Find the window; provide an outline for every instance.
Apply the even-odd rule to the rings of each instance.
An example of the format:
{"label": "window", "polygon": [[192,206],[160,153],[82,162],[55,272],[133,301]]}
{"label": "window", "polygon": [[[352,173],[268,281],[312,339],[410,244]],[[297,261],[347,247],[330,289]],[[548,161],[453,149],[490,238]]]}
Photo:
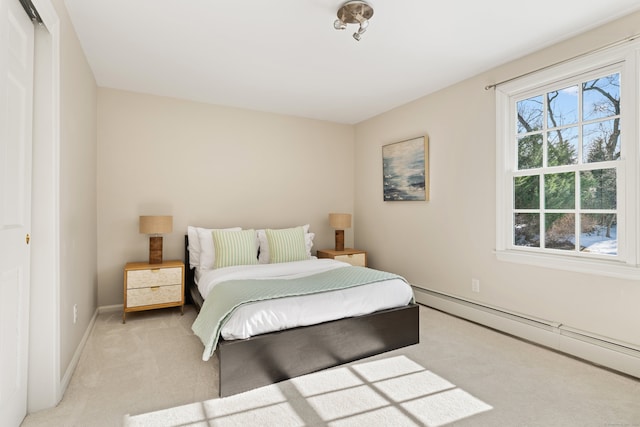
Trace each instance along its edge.
{"label": "window", "polygon": [[513,142],[516,146],[516,163],[513,175],[513,244],[517,246],[617,256],[617,173],[620,156],[620,72],[588,79],[526,99],[514,100],[516,120]]}
{"label": "window", "polygon": [[635,250],[638,241],[635,220],[637,165],[635,160],[638,142],[636,134],[637,88],[636,53],[640,45],[630,43],[625,46],[612,49],[542,71],[500,86],[496,89],[497,111],[497,254],[500,259],[539,264],[553,267],[618,275],[640,277]]}

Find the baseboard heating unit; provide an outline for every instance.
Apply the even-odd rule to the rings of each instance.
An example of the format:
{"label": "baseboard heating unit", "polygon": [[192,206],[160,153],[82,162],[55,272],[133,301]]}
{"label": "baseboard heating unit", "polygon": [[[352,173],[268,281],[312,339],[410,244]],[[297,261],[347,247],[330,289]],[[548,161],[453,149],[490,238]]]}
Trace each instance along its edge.
{"label": "baseboard heating unit", "polygon": [[422,304],[544,346],[635,377],[640,378],[640,347],[630,344],[576,329],[560,323],[537,318],[480,303],[426,288],[414,286],[414,292],[416,301]]}

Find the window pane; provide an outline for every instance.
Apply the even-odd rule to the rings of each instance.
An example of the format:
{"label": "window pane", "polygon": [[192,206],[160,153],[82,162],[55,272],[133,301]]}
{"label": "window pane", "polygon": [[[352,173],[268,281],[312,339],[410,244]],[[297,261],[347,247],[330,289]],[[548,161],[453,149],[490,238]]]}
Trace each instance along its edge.
{"label": "window pane", "polygon": [[578,138],[578,127],[572,127],[548,132],[548,166],[557,166],[573,164],[577,164]]}
{"label": "window pane", "polygon": [[584,171],[580,172],[581,200],[581,207],[584,209],[616,209],[617,203],[616,197],[617,193],[616,173],[616,169],[596,169],[598,170]]}
{"label": "window pane", "polygon": [[567,173],[549,174],[545,174],[545,208],[550,209],[573,209],[575,206],[575,172],[565,172]]}
{"label": "window pane", "polygon": [[548,119],[547,126],[551,128],[577,123],[578,119],[578,85],[547,93],[547,97]]}
{"label": "window pane", "polygon": [[602,161],[617,160],[620,158],[620,127],[619,118],[598,122],[583,126],[583,163],[590,163]]}
{"label": "window pane", "polygon": [[608,255],[618,255],[617,227],[617,216],[614,214],[581,214],[581,221],[580,251]]}
{"label": "window pane", "polygon": [[514,216],[514,245],[518,246],[535,247],[540,247],[540,215],[531,213],[516,213]]}
{"label": "window pane", "polygon": [[516,102],[517,119],[517,133],[519,134],[542,130],[543,97],[541,95],[520,101]]}
{"label": "window pane", "polygon": [[539,186],[540,177],[537,175],[532,176],[514,177],[514,205],[515,209],[540,209]]}
{"label": "window pane", "polygon": [[535,134],[518,138],[518,169],[522,170],[542,167],[542,161],[543,157],[542,150],[542,134]]}
{"label": "window pane", "polygon": [[545,217],[545,247],[547,248],[567,250],[575,250],[575,214],[555,213],[547,213]]}
{"label": "window pane", "polygon": [[620,75],[617,73],[611,75],[586,82],[582,84],[583,96],[583,120],[591,120],[609,117],[620,114]]}
{"label": "window pane", "polygon": [[623,225],[627,222],[618,210],[618,203],[628,199],[625,182],[626,176],[618,169],[622,168],[622,126],[630,127],[629,120],[623,121],[620,98],[622,94],[621,85],[623,78],[621,69],[611,63],[611,69],[588,74],[559,75],[555,80],[542,75],[536,92],[520,92],[532,88],[529,83],[519,86],[514,84],[507,95],[511,102],[508,109],[502,94],[498,106],[504,107],[503,114],[499,114],[498,129],[505,129],[505,120],[511,121],[509,134],[500,133],[499,143],[509,145],[497,147],[505,153],[503,169],[499,169],[499,180],[512,179],[513,193],[501,196],[500,209],[511,208],[511,234],[504,244],[522,252],[534,253],[545,252],[559,256],[569,253],[591,259],[593,254],[618,257],[617,220]]}

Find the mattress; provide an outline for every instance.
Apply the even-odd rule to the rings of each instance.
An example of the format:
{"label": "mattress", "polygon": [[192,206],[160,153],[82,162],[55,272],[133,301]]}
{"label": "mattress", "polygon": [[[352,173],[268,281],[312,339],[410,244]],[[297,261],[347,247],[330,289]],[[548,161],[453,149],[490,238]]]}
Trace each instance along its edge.
{"label": "mattress", "polygon": [[[381,310],[404,306],[413,300],[413,292],[409,284],[401,279],[393,279],[345,289],[302,296],[297,296],[247,303],[237,308],[230,316],[221,330],[221,335],[225,340],[244,339],[257,335],[302,326],[306,326],[344,318],[358,316]],[[261,279],[269,279],[278,278],[295,280],[297,278],[337,268],[351,267],[349,264],[331,259],[313,259],[309,260],[275,264],[264,264],[227,267],[208,271],[202,274],[198,282],[198,289],[205,300],[210,291],[218,284],[228,280]]]}

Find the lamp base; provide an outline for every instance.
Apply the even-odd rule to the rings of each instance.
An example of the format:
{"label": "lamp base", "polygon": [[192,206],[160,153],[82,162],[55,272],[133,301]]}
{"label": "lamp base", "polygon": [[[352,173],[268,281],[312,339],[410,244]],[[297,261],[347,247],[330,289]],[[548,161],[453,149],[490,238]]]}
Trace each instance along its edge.
{"label": "lamp base", "polygon": [[149,240],[149,264],[161,264],[163,261],[163,236],[152,236]]}
{"label": "lamp base", "polygon": [[338,251],[343,251],[344,249],[344,230],[336,230],[335,233],[335,250]]}

